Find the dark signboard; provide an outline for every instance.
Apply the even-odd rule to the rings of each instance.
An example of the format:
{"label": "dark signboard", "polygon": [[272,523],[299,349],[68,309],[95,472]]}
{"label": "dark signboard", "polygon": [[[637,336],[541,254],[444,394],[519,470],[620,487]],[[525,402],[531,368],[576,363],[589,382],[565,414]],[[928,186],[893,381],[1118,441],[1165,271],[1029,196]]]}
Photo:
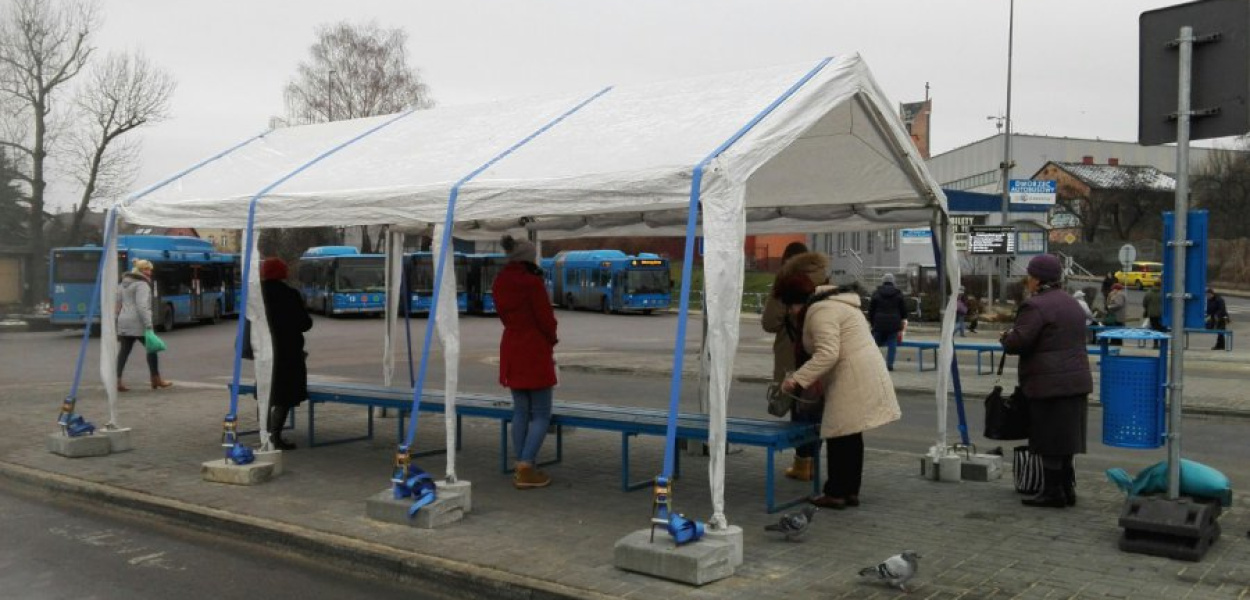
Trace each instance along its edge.
{"label": "dark signboard", "polygon": [[970,254],[993,255],[1007,255],[1015,252],[1015,227],[1003,226],[971,226],[969,234],[969,244],[968,249]]}
{"label": "dark signboard", "polygon": [[1176,142],[1179,59],[1176,43],[1182,26],[1192,26],[1195,40],[1193,45],[1191,87],[1191,139],[1196,140],[1245,134],[1250,128],[1250,0],[1203,0],[1142,12],[1139,22],[1139,142],[1144,145]]}

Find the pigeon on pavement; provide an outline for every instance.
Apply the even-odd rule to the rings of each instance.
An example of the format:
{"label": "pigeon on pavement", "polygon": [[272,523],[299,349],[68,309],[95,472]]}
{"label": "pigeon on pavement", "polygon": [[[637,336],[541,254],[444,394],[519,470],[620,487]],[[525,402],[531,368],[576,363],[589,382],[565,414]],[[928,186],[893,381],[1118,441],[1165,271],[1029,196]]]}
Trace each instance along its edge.
{"label": "pigeon on pavement", "polygon": [[909,550],[890,557],[876,566],[864,568],[859,571],[859,576],[885,582],[892,586],[896,586],[907,593],[906,583],[915,576],[918,570],[918,559],[922,557],[914,551]]}
{"label": "pigeon on pavement", "polygon": [[765,530],[779,532],[783,533],[787,541],[795,541],[803,535],[811,523],[818,508],[814,506],[804,506],[799,513],[791,513],[783,515],[776,524],[770,524],[765,526]]}

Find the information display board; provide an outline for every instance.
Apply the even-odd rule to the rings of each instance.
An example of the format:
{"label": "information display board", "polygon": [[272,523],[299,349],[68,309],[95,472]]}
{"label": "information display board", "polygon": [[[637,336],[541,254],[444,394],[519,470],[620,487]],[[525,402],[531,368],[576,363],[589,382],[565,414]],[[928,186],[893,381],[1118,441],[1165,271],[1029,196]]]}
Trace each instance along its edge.
{"label": "information display board", "polygon": [[969,236],[969,253],[984,255],[1007,255],[1015,252],[1015,228],[1008,226],[971,226]]}

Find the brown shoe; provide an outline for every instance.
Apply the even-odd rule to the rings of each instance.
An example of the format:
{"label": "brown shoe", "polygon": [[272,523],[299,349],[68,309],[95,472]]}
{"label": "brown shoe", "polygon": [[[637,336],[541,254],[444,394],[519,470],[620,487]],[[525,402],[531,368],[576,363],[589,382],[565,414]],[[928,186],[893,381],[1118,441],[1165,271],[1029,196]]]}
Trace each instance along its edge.
{"label": "brown shoe", "polygon": [[527,489],[545,487],[551,483],[550,477],[528,464],[519,463],[514,474],[514,486],[518,489]]}
{"label": "brown shoe", "polygon": [[151,385],[152,389],[168,388],[174,385],[172,381],[164,380],[159,376],[155,376],[151,378]]}
{"label": "brown shoe", "polygon": [[119,380],[116,388],[118,392],[126,392],[130,391],[130,387],[129,389],[124,383]]}

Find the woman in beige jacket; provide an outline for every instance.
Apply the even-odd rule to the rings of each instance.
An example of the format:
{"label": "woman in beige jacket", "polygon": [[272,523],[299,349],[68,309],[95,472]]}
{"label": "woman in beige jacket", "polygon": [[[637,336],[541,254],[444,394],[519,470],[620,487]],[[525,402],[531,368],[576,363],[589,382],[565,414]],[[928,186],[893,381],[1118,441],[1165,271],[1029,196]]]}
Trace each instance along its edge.
{"label": "woman in beige jacket", "polygon": [[[816,286],[826,284],[829,261],[823,254],[808,251],[806,246],[797,241],[787,246],[783,254],[783,263],[774,282],[771,292],[764,305],[761,317],[761,325],[766,332],[775,334],[773,349],[774,362],[773,381],[780,384],[785,376],[796,369],[795,348],[800,336],[797,322],[790,316],[786,302],[780,295],[780,282],[795,275],[805,277],[811,282],[808,290],[795,290],[792,300],[802,305]],[[814,476],[813,460],[820,448],[820,442],[796,447],[794,462],[784,473],[786,477],[802,481],[811,481]],[[791,422],[819,422],[819,414],[812,415],[796,410],[790,413]]]}
{"label": "woman in beige jacket", "polygon": [[864,459],[863,432],[899,420],[901,412],[885,362],[875,344],[869,325],[860,308],[860,297],[853,286],[821,286],[806,308],[792,307],[791,312],[802,319],[802,346],[812,356],[793,375],[782,383],[782,390],[789,391],[810,386],[819,380],[825,387],[821,435],[826,441],[828,471],[823,494],[809,500],[816,506],[835,509],[858,506]]}

